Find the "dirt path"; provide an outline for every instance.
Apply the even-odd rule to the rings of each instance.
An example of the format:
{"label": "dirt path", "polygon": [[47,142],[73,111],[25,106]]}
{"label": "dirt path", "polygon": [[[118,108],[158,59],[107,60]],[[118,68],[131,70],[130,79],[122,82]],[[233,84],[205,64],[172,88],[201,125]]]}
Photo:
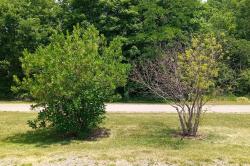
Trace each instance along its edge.
{"label": "dirt path", "polygon": [[[172,112],[176,112],[174,108],[169,105],[163,104],[122,104],[118,103],[116,104],[106,104],[106,108],[107,112],[123,112],[127,113],[132,112],[146,112],[150,113],[167,112],[171,113]],[[206,105],[204,108],[209,112],[226,113],[250,113],[250,105]],[[10,111],[27,112],[31,111],[31,104],[24,104],[4,103],[0,103],[0,111]]]}

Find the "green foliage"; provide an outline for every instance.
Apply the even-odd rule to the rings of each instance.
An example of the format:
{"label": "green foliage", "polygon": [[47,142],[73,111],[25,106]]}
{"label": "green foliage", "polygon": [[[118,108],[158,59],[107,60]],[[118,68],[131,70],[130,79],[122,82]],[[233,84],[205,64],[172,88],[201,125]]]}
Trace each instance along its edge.
{"label": "green foliage", "polygon": [[[203,35],[205,36],[195,37],[193,38],[191,48],[187,49],[184,54],[179,54],[178,59],[178,65],[180,72],[181,79],[183,83],[183,84],[192,89],[194,89],[193,93],[196,94],[198,90],[198,92],[204,92],[202,93],[209,91],[210,87],[214,87],[215,83],[215,79],[218,75],[219,70],[217,61],[221,55],[222,49],[221,45],[217,43],[216,39],[214,36],[210,35]],[[192,95],[189,91],[187,95]]]}
{"label": "green foliage", "polygon": [[[74,26],[78,24],[83,28],[85,28],[92,24],[104,35],[108,43],[118,36],[123,37],[122,53],[125,61],[132,64],[139,59],[156,58],[161,52],[161,48],[167,49],[171,49],[176,46],[176,43],[180,43],[186,48],[190,46],[192,35],[210,33],[215,34],[217,39],[223,47],[224,54],[224,58],[220,60],[220,73],[225,73],[218,78],[216,83],[220,88],[221,93],[232,93],[236,95],[247,95],[247,92],[239,86],[247,86],[241,82],[242,72],[249,69],[249,60],[250,36],[249,32],[250,26],[249,15],[250,0],[207,0],[207,2],[202,2],[199,0],[62,0],[58,1],[52,0],[0,0],[0,98],[7,97],[15,97],[9,89],[13,83],[13,75],[17,75],[20,78],[24,76],[19,58],[23,56],[23,52],[26,48],[29,52],[33,52],[40,46],[46,46],[51,42],[50,37],[57,32],[67,33],[67,31],[72,32]],[[129,81],[124,88],[119,88],[117,91],[128,98],[137,96],[140,97],[140,87]]]}
{"label": "green foliage", "polygon": [[[222,46],[219,44],[214,36],[210,34],[206,34],[208,35],[204,35],[192,38],[192,42],[191,47],[184,52],[178,55],[177,60],[177,68],[173,71],[178,73],[176,81],[174,81],[172,86],[176,86],[179,91],[183,93],[183,97],[180,98],[180,100],[175,101],[176,108],[178,113],[183,135],[196,136],[197,134],[204,105],[215,92],[216,79],[219,73],[219,68],[218,61],[221,56],[222,52]],[[171,91],[171,93],[176,93],[175,91]],[[181,82],[178,84],[178,80]],[[177,97],[172,99],[178,99]]]}
{"label": "green foliage", "polygon": [[237,72],[241,71],[242,70],[246,69],[250,67],[250,41],[244,40],[246,39],[238,39],[240,40],[234,39],[229,39],[229,40],[226,46],[225,45],[228,61],[227,63],[230,65],[231,69],[232,68]]}
{"label": "green foliage", "polygon": [[[191,34],[189,33],[199,30],[199,22],[195,21],[201,10],[201,4],[199,0],[192,1],[194,0],[171,0],[167,1],[159,0],[155,0],[151,1],[147,0],[120,0],[116,1],[110,0],[96,0],[92,1],[86,0],[73,0],[71,4],[74,12],[73,13],[77,15],[84,15],[87,20],[92,23],[110,40],[118,35],[128,39],[124,46],[124,55],[130,59],[138,58],[140,56],[145,55],[156,56],[157,52],[155,50],[160,43],[170,43],[174,40],[181,40],[184,44],[187,40],[187,36]],[[77,21],[81,23],[81,20]]]}
{"label": "green foliage", "polygon": [[227,96],[231,94],[235,93],[235,90],[237,86],[237,80],[235,78],[236,74],[234,70],[229,66],[225,63],[223,61],[225,60],[220,60],[219,64],[218,62],[219,68],[219,77],[216,78],[216,84],[218,95],[225,95]]}
{"label": "green foliage", "polygon": [[237,31],[237,35],[241,38],[245,39],[249,41],[250,39],[250,9],[250,0],[241,0],[240,2],[239,0],[238,9],[236,15]]}
{"label": "green foliage", "polygon": [[222,48],[214,36],[210,34],[193,36],[191,46],[183,51],[179,51],[179,48],[170,51],[168,50],[163,51],[161,56],[157,57],[158,58],[138,62],[135,66],[132,75],[133,80],[146,88],[153,94],[164,100],[172,100],[171,104],[177,111],[183,136],[197,136],[197,132],[199,126],[204,104],[208,101],[208,97],[212,96],[214,91],[216,82],[215,78],[218,77],[219,69],[218,60],[221,56]]}
{"label": "green foliage", "polygon": [[249,91],[247,91],[248,87],[248,86],[242,77],[243,77],[242,72],[244,72],[250,68],[250,41],[243,39],[237,39],[230,37],[229,36],[223,44],[224,49],[225,53],[224,57],[222,61],[224,64],[224,66],[227,66],[227,71],[224,73],[230,73],[230,75],[228,74],[224,74],[225,77],[227,75],[224,80],[226,84],[227,85],[231,86],[231,89],[226,89],[233,93],[237,95],[249,95]]}
{"label": "green foliage", "polygon": [[7,96],[11,96],[10,88],[13,81],[13,75],[17,75],[21,77],[23,74],[21,69],[21,65],[19,59],[22,55],[22,53],[25,48],[32,52],[36,49],[39,45],[48,44],[49,40],[49,36],[54,33],[59,25],[58,17],[57,17],[61,10],[60,6],[57,5],[54,0],[1,0],[0,3],[0,91],[4,94],[0,94],[0,98]]}
{"label": "green foliage", "polygon": [[208,2],[209,3],[205,4],[206,10],[205,10],[207,21],[207,22],[214,32],[222,32],[227,34],[231,34],[235,33],[236,28],[236,24],[235,9],[237,5],[235,0],[208,0]]}
{"label": "green foliage", "polygon": [[39,114],[38,119],[32,122],[29,122],[32,127],[46,127],[50,126],[64,133],[80,135],[94,128],[100,123],[104,116],[105,111],[104,106],[104,102],[109,100],[113,95],[115,89],[119,86],[124,86],[126,82],[126,78],[129,65],[121,63],[123,61],[121,48],[122,44],[119,38],[114,39],[107,47],[105,39],[92,25],[83,31],[78,27],[74,28],[72,35],[68,33],[67,35],[59,34],[54,35],[51,44],[45,47],[39,47],[35,53],[24,52],[24,56],[21,60],[25,76],[22,82],[19,82],[20,86],[13,90],[27,90],[32,97],[37,101],[38,105],[44,108]]}
{"label": "green foliage", "polygon": [[[184,45],[188,45],[189,37],[191,33],[199,30],[200,24],[197,19],[201,10],[201,4],[199,0],[138,0],[96,0],[92,1],[86,0],[72,0],[72,6],[73,10],[76,15],[84,15],[88,21],[92,23],[106,36],[108,40],[111,40],[118,35],[123,37],[125,39],[125,43],[123,47],[123,56],[131,63],[140,58],[151,58],[160,55],[160,46],[174,47],[174,42],[179,41]],[[136,91],[140,92],[139,87],[131,82],[129,82],[124,89],[118,91],[128,98],[132,95],[131,91]]]}
{"label": "green foliage", "polygon": [[236,95],[249,95],[249,92],[247,82],[247,78],[246,74],[241,74],[246,72],[250,66],[250,57],[249,24],[249,10],[250,0],[241,0],[237,1],[233,0],[209,0],[206,6],[208,27],[213,27],[209,30],[217,34],[217,38],[219,38],[220,42],[223,47],[224,54],[224,58],[220,62],[220,73],[224,75],[217,80],[217,85],[221,88],[220,91],[225,94],[226,93],[232,93]]}
{"label": "green foliage", "polygon": [[240,74],[238,88],[239,89],[237,89],[239,93],[246,95],[250,95],[250,68],[247,68],[249,69],[243,70]]}

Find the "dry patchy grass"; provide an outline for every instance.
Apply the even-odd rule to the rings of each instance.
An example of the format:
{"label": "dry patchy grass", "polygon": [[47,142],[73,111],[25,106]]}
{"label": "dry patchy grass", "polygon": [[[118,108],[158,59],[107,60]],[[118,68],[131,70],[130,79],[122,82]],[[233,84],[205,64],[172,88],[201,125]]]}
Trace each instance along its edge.
{"label": "dry patchy grass", "polygon": [[201,139],[182,139],[175,134],[178,129],[178,122],[176,114],[166,114],[162,113],[154,114],[149,113],[145,114],[127,114],[117,113],[107,114],[107,118],[102,126],[110,130],[110,136],[93,140],[76,140],[63,138],[49,130],[34,131],[27,126],[26,121],[35,118],[36,114],[34,113],[0,112],[0,164],[19,165],[23,164],[30,165],[47,165],[50,163],[62,165],[68,162],[81,162],[86,161],[88,165],[94,164],[105,165],[122,165],[121,162],[125,165],[131,164],[136,165],[144,164],[145,165],[163,164],[190,165],[214,165],[218,163],[222,165],[239,164],[250,164],[250,114],[208,114],[203,117],[200,131]]}

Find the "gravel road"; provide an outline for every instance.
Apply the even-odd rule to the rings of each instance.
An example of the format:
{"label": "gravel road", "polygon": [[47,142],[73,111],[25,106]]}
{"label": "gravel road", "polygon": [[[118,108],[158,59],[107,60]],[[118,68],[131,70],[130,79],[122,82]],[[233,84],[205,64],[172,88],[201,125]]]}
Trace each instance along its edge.
{"label": "gravel road", "polygon": [[[167,113],[176,112],[174,108],[169,105],[165,104],[127,104],[114,103],[110,104],[106,104],[106,111],[109,112],[115,112],[134,113],[132,112],[141,113],[139,112],[146,113],[162,113],[166,112]],[[224,113],[250,113],[250,105],[207,105],[203,108],[206,109],[208,113],[209,112]],[[30,112],[31,110],[31,104],[16,104],[10,103],[4,104],[6,103],[1,103],[0,106],[0,111],[11,111],[26,112]],[[39,109],[35,110],[38,111]]]}

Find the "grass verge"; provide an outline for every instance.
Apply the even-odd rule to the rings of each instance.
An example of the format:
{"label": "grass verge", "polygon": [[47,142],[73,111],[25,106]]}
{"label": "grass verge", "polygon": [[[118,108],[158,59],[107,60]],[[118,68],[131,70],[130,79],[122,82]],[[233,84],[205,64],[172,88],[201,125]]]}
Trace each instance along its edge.
{"label": "grass verge", "polygon": [[[226,96],[219,96],[215,97],[208,102],[207,104],[225,105],[249,105],[250,103],[250,96],[239,97],[232,95],[228,95]],[[125,99],[121,99],[117,101],[114,102],[119,103],[141,103],[162,104],[167,104],[171,103],[171,100],[165,101],[161,100],[163,99],[159,99],[152,97],[135,97],[127,100]]]}

